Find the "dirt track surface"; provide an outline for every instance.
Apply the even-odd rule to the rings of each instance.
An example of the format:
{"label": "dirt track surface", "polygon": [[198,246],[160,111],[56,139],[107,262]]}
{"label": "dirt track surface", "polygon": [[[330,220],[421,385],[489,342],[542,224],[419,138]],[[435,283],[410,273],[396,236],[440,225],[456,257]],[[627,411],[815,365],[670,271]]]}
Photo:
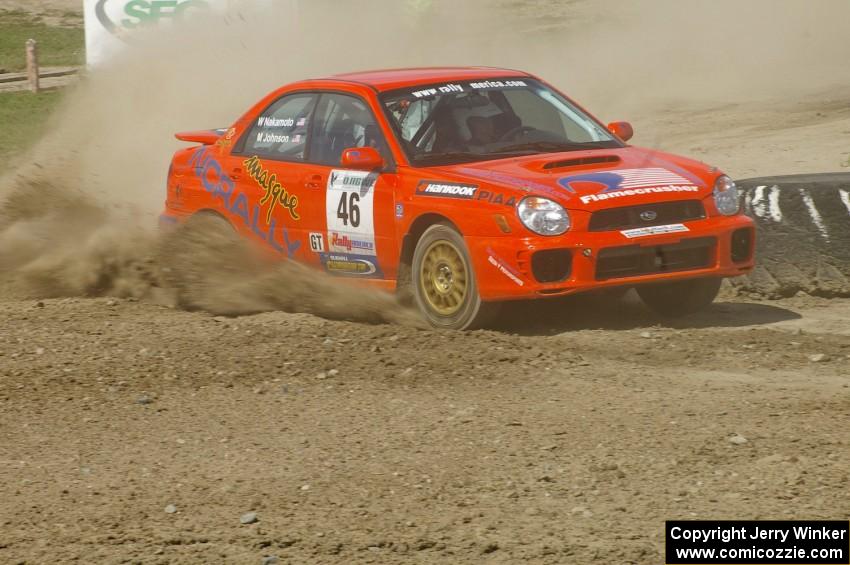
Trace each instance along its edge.
{"label": "dirt track surface", "polygon": [[[282,563],[516,563],[656,563],[662,558],[664,519],[848,518],[850,454],[846,424],[850,415],[850,301],[801,298],[767,303],[732,301],[669,328],[634,303],[570,301],[529,310],[515,309],[535,324],[505,325],[500,332],[457,333],[328,321],[305,314],[270,313],[240,318],[217,318],[133,302],[103,298],[0,302],[0,561],[11,563],[77,562],[84,563],[259,563],[272,554]],[[241,525],[241,516],[255,512],[258,522]],[[729,441],[737,433],[748,441],[739,445]]]}
{"label": "dirt track surface", "polygon": [[[850,506],[850,435],[850,300],[795,297],[766,303],[728,296],[706,313],[667,326],[637,304],[584,299],[509,308],[511,319],[494,332],[436,332],[395,325],[369,325],[277,312],[228,319],[114,298],[17,300],[0,276],[0,563],[264,563],[380,563],[661,563],[664,519],[847,519]],[[518,15],[504,21],[533,35],[528,46],[546,45],[543,34],[557,39],[549,67],[532,51],[518,59],[577,96],[607,120],[632,119],[637,128],[636,144],[686,154],[719,166],[735,177],[847,170],[850,89],[817,63],[846,43],[842,28],[835,49],[813,49],[823,30],[800,37],[747,30],[708,73],[691,66],[730,42],[732,32],[709,43],[692,41],[693,6],[682,12],[681,34],[668,16],[640,3],[644,17],[614,31],[598,15],[618,12],[586,1],[506,1]],[[88,155],[105,187],[123,186],[114,203],[136,202],[133,180],[160,205],[162,165],[152,143],[139,164],[138,139],[168,139],[176,128],[218,125],[207,105],[228,118],[245,108],[247,93],[221,85],[215,101],[169,114],[163,100],[197,100],[211,89],[194,77],[227,66],[227,53],[237,56],[252,80],[326,67],[321,54],[305,49],[303,67],[269,68],[268,35],[251,28],[257,56],[235,48],[229,31],[226,53],[193,59],[192,83],[175,81],[181,58],[150,76],[161,96],[138,99],[136,69],[123,91],[113,87],[78,98],[80,116],[65,116],[64,131],[85,172]],[[10,241],[48,275],[50,294],[82,295],[126,262],[135,268],[140,242],[132,233],[93,229],[83,240],[69,230],[89,218],[62,208],[42,189],[33,202],[52,224],[29,215]],[[327,287],[280,284],[273,278],[245,287],[264,290],[262,309],[277,310],[307,302]],[[64,10],[81,9],[79,0],[0,0],[0,9],[26,9],[65,21]],[[385,31],[399,26],[378,21],[381,33],[358,33],[358,57],[378,66],[367,54],[385,50]],[[737,61],[777,67],[778,87],[751,80],[752,66],[725,73]],[[589,53],[604,61],[606,44],[615,56],[664,63],[640,66],[626,58],[615,72],[601,73]],[[741,17],[757,3],[737,6],[734,20],[708,2],[723,27],[777,21]],[[804,96],[785,91],[806,70],[825,76]],[[461,62],[512,65],[511,60],[489,61],[485,45]],[[462,30],[501,39],[498,30],[485,22]],[[797,52],[806,60],[802,67],[766,55]],[[576,28],[592,30],[569,47]],[[821,5],[836,23],[837,4]],[[686,44],[706,45],[705,51],[688,52]],[[438,42],[428,34],[416,48]],[[347,304],[368,302],[347,294]]]}

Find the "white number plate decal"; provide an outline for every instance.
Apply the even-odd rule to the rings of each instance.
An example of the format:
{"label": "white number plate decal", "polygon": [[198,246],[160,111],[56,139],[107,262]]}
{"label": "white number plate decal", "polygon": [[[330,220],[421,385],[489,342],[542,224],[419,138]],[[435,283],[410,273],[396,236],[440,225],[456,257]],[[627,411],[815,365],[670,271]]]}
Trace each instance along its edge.
{"label": "white number plate decal", "polygon": [[327,252],[363,256],[376,256],[376,244],[374,226],[374,190],[378,175],[374,173],[343,170],[333,170],[329,175],[326,197],[327,233]]}

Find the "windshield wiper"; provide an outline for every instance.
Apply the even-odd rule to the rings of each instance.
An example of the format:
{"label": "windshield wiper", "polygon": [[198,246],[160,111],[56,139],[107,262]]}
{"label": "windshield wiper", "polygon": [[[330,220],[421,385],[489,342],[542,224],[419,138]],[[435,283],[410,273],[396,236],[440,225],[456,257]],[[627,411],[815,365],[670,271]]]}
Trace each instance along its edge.
{"label": "windshield wiper", "polygon": [[541,141],[509,146],[485,153],[454,151],[439,153],[420,154],[413,157],[413,161],[419,164],[435,163],[440,164],[450,164],[455,162],[491,160],[527,154],[532,154],[542,152],[553,152],[589,149],[598,147],[601,142],[577,143]]}
{"label": "windshield wiper", "polygon": [[471,160],[487,158],[487,154],[468,152],[452,151],[454,152],[433,153],[417,155],[413,157],[413,160],[418,163],[447,160],[450,161],[458,159],[460,160],[473,159]]}
{"label": "windshield wiper", "polygon": [[532,151],[547,152],[552,152],[578,150],[594,148],[595,142],[585,143],[555,142],[551,141],[538,141],[513,145],[506,147],[500,149],[500,152]]}

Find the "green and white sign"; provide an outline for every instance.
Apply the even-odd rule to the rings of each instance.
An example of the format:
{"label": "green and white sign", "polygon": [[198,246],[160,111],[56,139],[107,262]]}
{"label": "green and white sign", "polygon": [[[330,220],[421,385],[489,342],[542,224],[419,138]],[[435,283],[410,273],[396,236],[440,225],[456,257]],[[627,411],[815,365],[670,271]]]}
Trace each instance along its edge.
{"label": "green and white sign", "polygon": [[[133,35],[141,29],[173,25],[206,12],[214,11],[223,12],[229,9],[235,9],[259,11],[269,9],[273,0],[85,0],[87,62],[90,67],[99,66],[108,60],[110,56],[133,43]],[[292,0],[290,5],[295,6],[296,2]]]}

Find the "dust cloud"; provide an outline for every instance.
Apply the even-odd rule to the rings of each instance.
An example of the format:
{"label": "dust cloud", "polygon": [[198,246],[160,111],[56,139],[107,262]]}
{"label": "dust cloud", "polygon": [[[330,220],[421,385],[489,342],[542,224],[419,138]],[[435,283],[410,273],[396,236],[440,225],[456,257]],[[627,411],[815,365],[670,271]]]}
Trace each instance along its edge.
{"label": "dust cloud", "polygon": [[[523,68],[539,74],[608,119],[649,111],[665,103],[689,104],[696,100],[722,101],[820,90],[847,82],[848,45],[844,36],[850,5],[842,0],[802,2],[782,0],[607,1],[453,1],[311,0],[295,12],[287,1],[258,14],[247,1],[227,14],[212,14],[170,29],[138,33],[133,46],[105,67],[92,72],[70,92],[47,133],[23,164],[0,179],[0,291],[49,296],[114,294],[146,298],[169,285],[159,262],[164,243],[153,227],[161,206],[170,155],[182,145],[172,137],[175,131],[227,126],[264,94],[289,81],[360,69],[433,65],[487,65]],[[353,290],[296,269],[285,276],[251,271],[227,281],[228,292],[201,302],[205,310],[236,313],[266,309],[303,309],[345,318],[344,300]],[[396,311],[390,298],[365,299],[371,313]],[[201,277],[217,271],[221,257],[209,257],[207,263],[194,265]],[[321,296],[314,294],[316,281],[321,280]]]}

